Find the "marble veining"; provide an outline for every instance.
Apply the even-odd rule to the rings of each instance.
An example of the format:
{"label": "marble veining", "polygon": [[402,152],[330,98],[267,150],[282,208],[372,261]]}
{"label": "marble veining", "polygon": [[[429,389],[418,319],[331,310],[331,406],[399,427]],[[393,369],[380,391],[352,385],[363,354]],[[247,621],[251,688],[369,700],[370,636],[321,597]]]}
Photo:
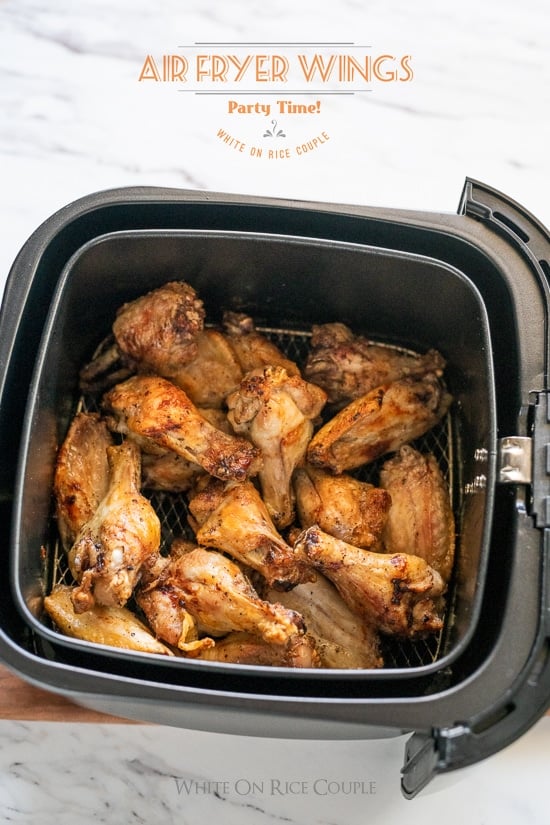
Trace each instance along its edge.
{"label": "marble veining", "polygon": [[[546,0],[441,3],[434,0],[344,1],[327,5],[309,0],[278,0],[274,3],[164,0],[161,4],[132,0],[0,0],[0,214],[3,233],[0,248],[0,295],[17,250],[44,219],[74,199],[105,188],[142,185],[191,188],[454,213],[466,175],[477,178],[509,194],[549,226],[550,138],[549,17]],[[550,718],[544,718],[518,742],[477,766],[437,779],[416,801],[407,803],[398,792],[405,737],[369,742],[316,742],[255,739],[152,726],[0,722],[0,805],[2,821],[32,825],[217,821],[227,825],[350,825],[444,820],[447,825],[516,825],[548,822],[547,778],[550,767]],[[237,150],[218,136],[221,130],[249,146],[259,141],[269,119],[260,114],[230,115],[227,96],[180,94],[172,85],[137,82],[145,55],[173,54],[199,42],[352,42],[390,53],[413,55],[414,83],[382,85],[350,96],[323,95],[318,116],[278,116],[290,150],[324,131],[329,137],[307,153],[270,161]],[[273,100],[260,94],[238,98],[243,103]]]}
{"label": "marble veining", "polygon": [[465,820],[475,825],[543,825],[547,820],[545,784],[549,763],[550,718],[544,718],[520,741],[477,765],[439,778],[411,803],[399,794],[399,773],[406,737],[363,742],[319,743],[224,736],[159,726],[88,724],[0,722],[0,802],[5,822],[47,825],[97,822],[148,823],[152,821],[196,823],[212,819],[228,825],[266,825],[279,822],[297,825],[356,825],[367,822],[397,825],[405,820],[419,823],[444,814],[447,825],[461,825]]}

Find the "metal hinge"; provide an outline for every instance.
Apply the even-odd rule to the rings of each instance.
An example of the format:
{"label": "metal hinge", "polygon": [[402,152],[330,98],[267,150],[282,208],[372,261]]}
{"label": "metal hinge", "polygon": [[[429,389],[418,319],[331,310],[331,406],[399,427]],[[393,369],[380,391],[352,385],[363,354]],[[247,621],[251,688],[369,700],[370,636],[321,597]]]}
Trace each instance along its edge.
{"label": "metal hinge", "polygon": [[498,448],[497,482],[508,484],[531,484],[533,480],[533,443],[532,438],[525,436],[510,436],[499,439]]}

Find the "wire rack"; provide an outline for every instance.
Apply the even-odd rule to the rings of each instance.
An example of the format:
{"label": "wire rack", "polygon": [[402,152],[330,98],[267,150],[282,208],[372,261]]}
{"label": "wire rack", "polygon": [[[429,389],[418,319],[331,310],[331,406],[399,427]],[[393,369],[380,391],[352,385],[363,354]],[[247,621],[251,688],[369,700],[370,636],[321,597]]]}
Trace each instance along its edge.
{"label": "wire rack", "polygon": [[[452,587],[447,596],[447,606],[442,630],[423,639],[413,641],[388,638],[382,639],[382,651],[386,669],[421,667],[436,662],[445,650],[445,641],[448,637],[453,596]],[[158,515],[161,526],[161,552],[167,552],[175,537],[195,538],[187,522],[187,502],[184,494],[150,491],[144,491]],[[453,420],[450,412],[441,422],[421,438],[414,442],[414,446],[422,452],[431,452],[436,458],[449,487],[450,497],[454,501],[453,468]],[[298,330],[279,329],[267,327],[257,327],[260,331],[281,349],[285,356],[302,368],[307,358],[311,333]],[[46,587],[48,591],[58,584],[74,584],[58,534],[54,524],[51,544],[46,550]],[[373,462],[354,473],[360,480],[376,483],[381,462]],[[81,396],[77,401],[75,411],[96,412],[98,408],[96,397]],[[391,345],[386,345],[404,352],[411,352]]]}

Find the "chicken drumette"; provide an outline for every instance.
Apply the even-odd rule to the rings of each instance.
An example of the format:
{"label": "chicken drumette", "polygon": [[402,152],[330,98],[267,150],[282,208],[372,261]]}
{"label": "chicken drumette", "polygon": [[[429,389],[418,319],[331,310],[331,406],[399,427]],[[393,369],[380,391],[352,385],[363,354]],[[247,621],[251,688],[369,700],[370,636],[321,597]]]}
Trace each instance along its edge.
{"label": "chicken drumette", "polygon": [[301,557],[287,544],[276,530],[265,505],[252,482],[238,483],[230,482],[223,484],[213,479],[207,486],[189,501],[190,523],[196,533],[197,542],[201,545],[222,550],[238,561],[261,573],[269,585],[280,590],[287,590],[299,582],[308,580],[312,575],[311,567],[305,558]]}
{"label": "chicken drumette", "polygon": [[361,336],[357,336],[345,325],[339,322],[313,326],[310,351],[304,369],[304,376],[310,381],[320,386],[326,391],[329,402],[340,407],[380,386],[405,377],[420,377],[430,372],[442,375],[446,360],[434,348],[423,355],[406,352],[402,350],[373,342]]}
{"label": "chicken drumette", "polygon": [[289,376],[294,375],[301,375],[298,366],[286,357],[277,346],[264,335],[257,331],[253,319],[242,313],[226,311],[223,316],[223,325],[228,338],[232,345],[239,361],[244,374],[256,369],[264,368],[268,366],[284,368]]}
{"label": "chicken drumette", "polygon": [[[197,338],[204,328],[204,308],[194,289],[184,281],[172,281],[124,305],[119,309],[112,327],[114,342],[81,371],[81,386],[86,391],[95,391],[119,381],[133,372],[152,372],[168,378],[173,377],[197,355]],[[114,380],[108,376],[117,364],[119,368],[114,374]]]}
{"label": "chicken drumette", "polygon": [[73,418],[66,436],[58,452],[54,480],[54,492],[58,528],[63,546],[67,550],[71,547],[79,531],[95,512],[108,487],[109,481],[109,467],[107,453],[107,448],[113,444],[113,438],[105,423],[96,413],[79,413]]}
{"label": "chicken drumette", "polygon": [[257,471],[259,462],[259,451],[245,439],[229,435],[217,429],[204,418],[182,390],[164,378],[153,376],[134,376],[109,391],[103,398],[103,405],[108,414],[107,419],[110,426],[116,431],[130,436],[137,441],[144,451],[158,454],[170,450],[186,460],[198,464],[208,473],[223,480],[233,479],[242,480]]}
{"label": "chicken drumette", "polygon": [[173,374],[170,379],[178,386],[184,390],[194,404],[201,407],[220,408],[224,405],[226,396],[238,386],[243,376],[243,371],[236,353],[231,341],[219,331],[212,328],[207,328],[196,339],[197,353],[191,362]]}
{"label": "chicken drumette", "polygon": [[345,407],[316,433],[307,450],[307,459],[313,466],[326,468],[337,474],[358,467],[390,452],[396,451],[404,444],[421,436],[434,426],[443,416],[450,406],[451,398],[436,375],[430,373],[421,378],[407,378],[378,387]]}
{"label": "chicken drumette", "polygon": [[78,584],[72,595],[75,612],[83,612],[95,604],[121,607],[125,605],[139,579],[142,565],[149,556],[158,552],[160,544],[160,522],[150,503],[140,492],[140,457],[139,448],[129,440],[120,445],[107,448],[110,471],[109,487],[93,515],[81,528],[68,554],[68,559],[71,572]]}
{"label": "chicken drumette", "polygon": [[410,553],[425,559],[441,576],[445,582],[449,581],[453,565],[455,545],[455,527],[448,486],[434,456],[430,454],[423,455],[408,445],[404,445],[398,454],[385,462],[380,472],[380,483],[391,495],[391,505],[383,535],[386,551],[392,553]]}
{"label": "chicken drumette", "polygon": [[316,525],[301,533],[296,545],[307,555],[314,567],[323,573],[334,583],[342,597],[349,607],[384,633],[406,637],[420,636],[442,629],[441,613],[443,606],[442,596],[445,586],[441,576],[421,558],[405,554],[381,554],[352,546],[323,532]]}
{"label": "chicken drumette", "polygon": [[317,523],[322,530],[355,546],[374,549],[378,549],[383,528],[390,508],[391,500],[389,493],[368,483],[360,481],[346,474],[335,475],[325,470],[315,468],[306,464],[295,471],[293,481],[300,524],[304,529]]}
{"label": "chicken drumette", "polygon": [[200,634],[217,637],[236,630],[250,632],[270,643],[284,645],[294,636],[304,634],[303,619],[293,611],[280,605],[262,601],[237,564],[216,551],[198,547],[172,560],[163,574],[161,586],[168,587],[181,604],[194,617]]}
{"label": "chicken drumette", "polygon": [[237,390],[228,397],[228,417],[235,431],[246,435],[261,452],[262,460],[259,477],[263,498],[275,526],[279,529],[289,525],[294,517],[294,495],[291,484],[292,473],[303,458],[314,429],[313,421],[319,416],[326,399],[325,392],[295,375],[290,377],[283,367],[267,367],[249,372]]}

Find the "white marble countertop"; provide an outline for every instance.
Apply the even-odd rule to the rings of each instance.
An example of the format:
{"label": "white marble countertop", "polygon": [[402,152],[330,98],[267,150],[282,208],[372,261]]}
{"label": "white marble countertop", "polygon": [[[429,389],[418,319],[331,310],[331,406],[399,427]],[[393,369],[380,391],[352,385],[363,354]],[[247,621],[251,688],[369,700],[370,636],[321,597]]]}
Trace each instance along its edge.
{"label": "white marble countertop", "polygon": [[[505,192],[550,226],[550,83],[548,53],[550,18],[545,0],[444,3],[435,0],[333,3],[242,0],[230,4],[213,0],[167,0],[154,4],[139,0],[0,0],[0,217],[3,230],[0,248],[0,294],[16,252],[41,222],[70,201],[101,189],[133,185],[166,186],[446,212],[455,212],[465,177],[474,177]],[[440,779],[411,804],[398,791],[404,737],[373,742],[310,743],[249,739],[159,727],[4,721],[0,723],[0,806],[6,823],[201,822],[208,818],[224,824],[287,822],[298,825],[421,822],[443,817],[448,825],[510,825],[548,822],[546,781],[550,768],[550,718],[543,719],[516,744],[479,765]],[[228,103],[273,105],[280,96],[260,93],[258,82],[236,86],[235,96],[197,94],[190,77],[186,94],[178,83],[138,81],[147,55],[188,55],[202,52],[228,51],[228,43],[271,43],[294,67],[298,49],[309,56],[330,41],[340,53],[410,55],[415,77],[409,82],[359,84],[352,95],[334,94],[350,88],[336,82],[318,88],[332,94],[304,95],[304,82],[292,77],[296,94],[284,94],[295,103],[319,103],[318,113],[230,112]],[[269,146],[289,152],[270,160]],[[263,136],[283,129],[284,137]]]}

